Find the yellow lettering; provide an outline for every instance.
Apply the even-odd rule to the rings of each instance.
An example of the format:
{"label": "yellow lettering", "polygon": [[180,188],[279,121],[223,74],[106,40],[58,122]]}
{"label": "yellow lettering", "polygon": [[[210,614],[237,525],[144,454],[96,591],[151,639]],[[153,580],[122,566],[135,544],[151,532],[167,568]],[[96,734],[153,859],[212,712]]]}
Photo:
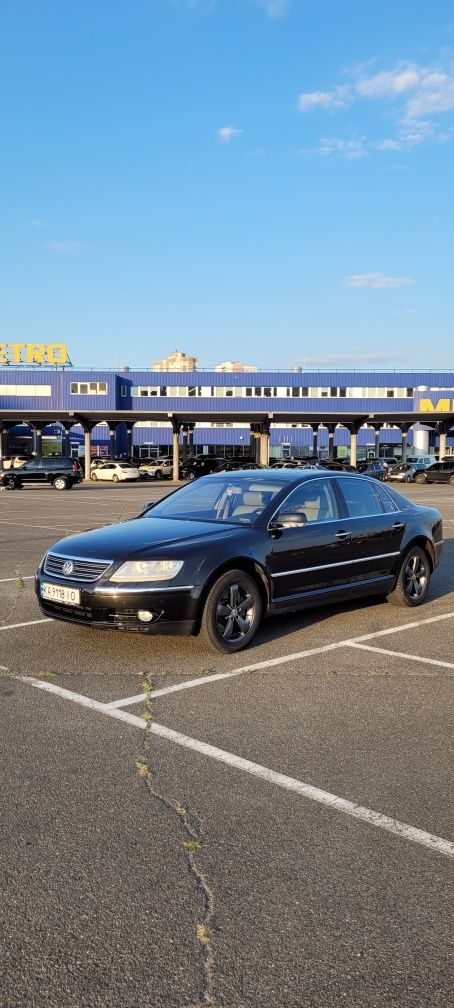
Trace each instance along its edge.
{"label": "yellow lettering", "polygon": [[440,412],[442,413],[450,411],[450,400],[446,398],[439,399],[435,407],[433,403],[430,399],[425,398],[420,400],[420,412]]}
{"label": "yellow lettering", "polygon": [[6,344],[0,344],[0,364],[5,364],[9,363],[8,356],[8,345]]}
{"label": "yellow lettering", "polygon": [[25,344],[21,343],[8,344],[10,350],[12,351],[12,355],[11,359],[13,363],[21,363],[21,351],[25,346]]}
{"label": "yellow lettering", "polygon": [[52,344],[47,347],[47,357],[48,363],[53,364],[65,364],[68,359],[67,349],[65,345],[61,344]]}
{"label": "yellow lettering", "polygon": [[41,344],[30,344],[26,346],[26,357],[27,363],[34,363],[41,364],[45,363],[45,357],[46,349],[45,345]]}

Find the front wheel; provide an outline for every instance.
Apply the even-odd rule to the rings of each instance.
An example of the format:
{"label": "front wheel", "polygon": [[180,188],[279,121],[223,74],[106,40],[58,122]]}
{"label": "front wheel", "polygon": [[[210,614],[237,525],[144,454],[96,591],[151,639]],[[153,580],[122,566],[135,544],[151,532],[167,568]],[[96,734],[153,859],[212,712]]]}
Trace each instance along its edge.
{"label": "front wheel", "polygon": [[454,474],[449,477],[449,484],[454,486]]}
{"label": "front wheel", "polygon": [[417,483],[421,484],[426,482],[426,476],[422,473],[416,473],[414,480],[416,484]]}
{"label": "front wheel", "polygon": [[119,478],[117,474],[114,474],[112,478],[112,479],[114,483],[118,483],[119,482]]}
{"label": "front wheel", "polygon": [[66,477],[60,476],[62,477],[55,477],[57,478],[53,481],[53,485],[56,490],[62,491],[67,490],[69,485],[68,481]]}
{"label": "front wheel", "polygon": [[155,473],[155,479],[157,480],[161,480],[162,478],[162,471],[158,470]]}
{"label": "front wheel", "polygon": [[428,555],[423,549],[417,546],[413,546],[408,551],[402,561],[394,590],[388,597],[389,601],[396,605],[410,607],[418,606],[424,602],[428,593],[431,575],[431,568]]}
{"label": "front wheel", "polygon": [[257,631],[262,617],[263,605],[259,588],[255,580],[242,570],[232,570],[219,577],[212,587],[207,597],[203,613],[200,631],[202,637],[210,647],[220,652],[232,653],[242,650],[251,642]]}
{"label": "front wheel", "polygon": [[16,481],[14,477],[15,476],[8,476],[4,481],[4,485],[6,489],[8,489],[12,490],[16,488]]}
{"label": "front wheel", "polygon": [[91,475],[91,480],[93,481],[97,481],[98,478],[95,472],[94,471]]}

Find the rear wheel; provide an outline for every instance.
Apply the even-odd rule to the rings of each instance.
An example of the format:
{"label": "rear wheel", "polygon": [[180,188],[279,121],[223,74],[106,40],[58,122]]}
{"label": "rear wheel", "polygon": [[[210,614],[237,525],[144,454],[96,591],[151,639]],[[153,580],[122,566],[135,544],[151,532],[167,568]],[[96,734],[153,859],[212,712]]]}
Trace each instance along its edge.
{"label": "rear wheel", "polygon": [[66,477],[62,476],[57,476],[53,482],[53,486],[55,489],[60,491],[67,490],[69,486],[69,483]]}
{"label": "rear wheel", "polygon": [[228,653],[232,653],[242,650],[251,642],[257,631],[262,617],[263,605],[259,588],[255,580],[242,570],[232,570],[219,577],[212,587],[207,597],[203,613],[200,632],[203,639],[215,650]]}
{"label": "rear wheel", "polygon": [[391,603],[401,606],[414,607],[423,603],[427,596],[429,588],[431,575],[431,568],[428,555],[423,549],[417,546],[413,546],[406,553],[401,564],[395,588],[388,598]]}

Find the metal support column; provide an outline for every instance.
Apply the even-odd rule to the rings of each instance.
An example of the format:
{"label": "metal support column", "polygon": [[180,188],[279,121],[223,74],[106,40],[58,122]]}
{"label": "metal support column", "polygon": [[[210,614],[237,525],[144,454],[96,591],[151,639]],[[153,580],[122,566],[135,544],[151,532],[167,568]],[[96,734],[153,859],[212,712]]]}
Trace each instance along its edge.
{"label": "metal support column", "polygon": [[84,428],[84,445],[85,449],[84,462],[84,479],[90,482],[91,476],[91,427],[87,427],[89,428]]}
{"label": "metal support column", "polygon": [[34,428],[33,433],[33,450],[37,457],[42,457],[42,429],[38,428]]}
{"label": "metal support column", "polygon": [[269,445],[270,437],[269,432],[262,432],[260,435],[260,458],[259,460],[261,465],[268,466],[269,464]]}
{"label": "metal support column", "polygon": [[374,447],[375,458],[379,458],[380,442],[380,428],[376,428],[375,431],[375,449]]}
{"label": "metal support column", "polygon": [[356,466],[357,462],[357,430],[351,430],[350,441],[350,465]]}
{"label": "metal support column", "polygon": [[447,441],[448,430],[445,425],[441,424],[439,426],[439,460],[442,461],[446,455]]}
{"label": "metal support column", "polygon": [[126,427],[126,433],[127,453],[128,459],[131,459],[133,455],[132,436],[132,426],[128,425]]}
{"label": "metal support column", "polygon": [[174,482],[178,482],[180,477],[179,476],[179,438],[181,426],[180,422],[172,417],[173,443],[172,455],[173,461],[173,467],[172,478]]}
{"label": "metal support column", "polygon": [[408,444],[407,446],[408,438],[408,431],[403,430],[402,433],[402,462],[406,462],[407,456],[407,450]]}
{"label": "metal support column", "polygon": [[116,455],[116,427],[109,427],[109,455],[111,459],[115,459]]}
{"label": "metal support column", "polygon": [[8,453],[8,447],[7,443],[8,439],[8,430],[2,426],[0,433],[0,459],[4,458]]}
{"label": "metal support column", "polygon": [[331,463],[334,459],[334,426],[330,425],[328,427],[328,459]]}
{"label": "metal support column", "polygon": [[70,428],[65,429],[64,442],[64,453],[65,457],[71,457],[71,441]]}

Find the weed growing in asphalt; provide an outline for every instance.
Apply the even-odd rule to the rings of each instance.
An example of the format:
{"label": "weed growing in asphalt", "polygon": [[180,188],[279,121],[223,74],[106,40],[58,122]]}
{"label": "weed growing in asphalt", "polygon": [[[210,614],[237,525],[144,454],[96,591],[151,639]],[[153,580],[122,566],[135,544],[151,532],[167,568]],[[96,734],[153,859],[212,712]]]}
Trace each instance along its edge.
{"label": "weed growing in asphalt", "polygon": [[[143,715],[147,727],[144,733],[142,751],[136,761],[136,769],[139,776],[144,782],[149,794],[167,810],[175,814],[183,832],[181,847],[185,861],[187,872],[195,884],[196,890],[201,895],[203,916],[196,927],[196,936],[200,949],[199,973],[200,977],[200,991],[198,1003],[190,1008],[207,1008],[214,1005],[212,993],[214,960],[213,943],[214,898],[200,867],[195,860],[195,855],[204,845],[199,818],[181,803],[162,794],[156,787],[156,773],[150,767],[153,714],[153,685],[151,676],[143,674],[143,692],[145,696],[145,708]],[[205,669],[200,674],[212,674],[215,669]]]}

